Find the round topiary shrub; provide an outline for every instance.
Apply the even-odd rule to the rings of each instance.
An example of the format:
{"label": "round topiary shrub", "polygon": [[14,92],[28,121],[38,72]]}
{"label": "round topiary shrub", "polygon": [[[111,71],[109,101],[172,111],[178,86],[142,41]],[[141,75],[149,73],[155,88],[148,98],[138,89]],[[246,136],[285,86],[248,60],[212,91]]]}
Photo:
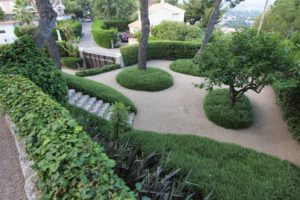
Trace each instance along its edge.
{"label": "round topiary shrub", "polygon": [[65,67],[73,69],[78,69],[78,65],[80,65],[82,61],[82,59],[77,57],[62,57],[61,60],[61,62]]}
{"label": "round topiary shrub", "polygon": [[207,116],[209,120],[210,120],[216,124],[221,126],[225,128],[234,129],[241,129],[245,128],[250,127],[253,122],[253,117],[250,100],[244,95],[237,101],[234,107],[231,107],[229,96],[229,89],[217,89],[208,93],[205,99],[204,105],[204,109]]}
{"label": "round topiary shrub", "polygon": [[175,61],[170,65],[170,69],[173,71],[184,74],[195,76],[203,77],[205,75],[199,71],[199,67],[197,68],[193,62],[193,59],[180,59]]}
{"label": "round topiary shrub", "polygon": [[117,75],[116,79],[119,84],[126,88],[135,90],[146,91],[160,91],[168,88],[172,86],[173,84],[173,80],[172,76],[168,73],[160,69],[156,68],[148,67],[147,69],[143,70],[141,70],[137,68],[129,68],[125,69]]}

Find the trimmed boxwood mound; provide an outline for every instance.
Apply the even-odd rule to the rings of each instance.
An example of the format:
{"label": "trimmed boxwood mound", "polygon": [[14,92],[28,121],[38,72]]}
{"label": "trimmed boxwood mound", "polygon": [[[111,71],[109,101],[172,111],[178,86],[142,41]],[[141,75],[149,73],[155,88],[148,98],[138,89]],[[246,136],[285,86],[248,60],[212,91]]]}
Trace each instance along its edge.
{"label": "trimmed boxwood mound", "polygon": [[39,86],[46,93],[50,95],[58,101],[61,102],[65,102],[67,93],[66,84],[61,75],[61,72],[56,68],[51,59],[47,58],[45,53],[36,49],[35,41],[29,36],[25,36],[20,38],[13,43],[9,45],[5,45],[0,47],[0,73],[9,74],[18,74],[23,76],[29,79]]}
{"label": "trimmed boxwood mound", "polygon": [[134,193],[130,192],[124,181],[116,176],[113,169],[115,162],[109,159],[103,151],[103,148],[93,141],[82,129],[71,116],[69,112],[58,103],[42,92],[42,90],[29,80],[19,76],[8,76],[0,75],[0,103],[5,109],[19,130],[21,139],[26,142],[26,150],[31,160],[35,162],[33,168],[37,173],[39,178],[38,187],[42,194],[42,199],[134,199]]}
{"label": "trimmed boxwood mound", "polygon": [[253,117],[251,105],[250,100],[244,95],[238,100],[232,109],[229,97],[229,89],[217,89],[208,93],[205,99],[204,105],[204,109],[207,116],[209,120],[210,120],[216,124],[221,126],[225,128],[236,129],[241,129],[246,128],[251,126],[253,122]]}
{"label": "trimmed boxwood mound", "polygon": [[68,87],[84,93],[85,94],[95,97],[109,103],[121,102],[130,107],[130,110],[136,113],[137,111],[136,107],[134,105],[131,100],[129,100],[126,96],[110,87],[100,83],[80,77],[67,74],[63,73],[63,78],[66,80]]}
{"label": "trimmed boxwood mound", "polygon": [[170,69],[176,72],[185,74],[194,76],[203,77],[205,76],[203,72],[202,74],[199,70],[199,67],[195,66],[192,59],[180,59],[175,61],[170,65]]}
{"label": "trimmed boxwood mound", "polygon": [[[168,60],[185,59],[190,59],[194,57],[200,47],[199,43],[190,42],[174,41],[151,41],[148,45],[147,59],[149,60],[154,59],[164,59]],[[127,45],[129,46],[125,46],[121,47],[121,51],[124,61],[125,66],[136,64],[138,61],[138,53],[139,45]]]}
{"label": "trimmed boxwood mound", "polygon": [[173,79],[171,75],[165,71],[161,70],[161,69],[149,67],[145,70],[141,70],[135,67],[131,67],[133,68],[129,68],[125,69],[118,74],[116,78],[117,82],[124,87],[130,89],[144,91],[160,91],[168,88],[172,86],[173,84]]}
{"label": "trimmed boxwood mound", "polygon": [[78,69],[78,65],[80,65],[82,61],[82,59],[77,57],[62,57],[61,60],[61,62],[65,67],[73,69]]}
{"label": "trimmed boxwood mound", "polygon": [[112,48],[111,40],[115,42],[117,38],[117,33],[118,33],[117,29],[112,28],[108,29],[106,29],[105,24],[101,21],[97,19],[95,20],[94,21],[92,27],[92,34],[95,41],[99,46],[106,48]]}
{"label": "trimmed boxwood mound", "polygon": [[153,152],[163,153],[170,152],[169,161],[166,165],[172,169],[176,169],[180,168],[182,174],[187,174],[192,170],[190,175],[189,182],[198,184],[200,192],[205,196],[212,192],[211,199],[226,200],[257,200],[286,199],[295,200],[300,199],[300,169],[292,164],[253,150],[241,147],[237,145],[217,142],[212,140],[196,136],[172,134],[161,134],[143,131],[132,131],[125,134],[125,139],[130,138],[130,141],[141,148],[146,155]]}
{"label": "trimmed boxwood mound", "polygon": [[76,76],[84,77],[89,76],[96,75],[107,72],[121,68],[122,67],[118,64],[114,64],[110,65],[106,65],[103,67],[99,68],[95,68],[82,70],[78,72],[76,72]]}

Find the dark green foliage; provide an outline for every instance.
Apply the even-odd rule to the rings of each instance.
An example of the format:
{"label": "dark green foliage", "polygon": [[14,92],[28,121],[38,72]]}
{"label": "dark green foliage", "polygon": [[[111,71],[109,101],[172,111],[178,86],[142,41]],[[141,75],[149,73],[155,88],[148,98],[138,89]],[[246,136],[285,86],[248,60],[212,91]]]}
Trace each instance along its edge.
{"label": "dark green foliage", "polygon": [[92,27],[92,34],[95,41],[99,46],[106,48],[110,48],[112,47],[112,43],[116,42],[117,36],[118,31],[115,29],[114,28],[106,29],[105,24],[101,21],[97,19],[95,20],[94,21]]}
{"label": "dark green foliage", "polygon": [[146,91],[160,91],[168,88],[172,86],[173,84],[173,79],[171,75],[165,71],[162,70],[157,68],[148,67],[147,69],[141,70],[135,67],[131,68],[125,69],[118,74],[116,78],[117,82],[121,85],[126,88],[137,90]]}
{"label": "dark green foliage", "polygon": [[152,28],[151,32],[152,36],[158,39],[167,40],[188,41],[196,41],[200,43],[200,42],[203,37],[204,33],[202,29],[201,29],[199,25],[189,25],[182,22],[168,21],[164,21]]}
{"label": "dark green foliage", "polygon": [[0,20],[6,19],[5,18],[5,13],[2,8],[1,6],[0,9]]}
{"label": "dark green foliage", "polygon": [[62,57],[61,60],[62,63],[65,67],[73,69],[78,69],[78,64],[79,66],[82,62],[82,59],[77,57]]}
{"label": "dark green foliage", "polygon": [[283,199],[297,200],[300,199],[300,169],[288,162],[248,149],[235,145],[217,142],[212,140],[196,136],[167,134],[160,134],[143,131],[131,131],[126,135],[132,143],[142,148],[145,154],[148,154],[155,151],[161,153],[168,150],[171,154],[169,163],[165,163],[166,167],[174,169],[181,168],[181,174],[187,174],[192,170],[189,181],[200,185],[201,192],[204,196],[214,191],[210,199],[231,200],[260,200]]}
{"label": "dark green foliage", "polygon": [[287,122],[290,129],[293,134],[295,139],[300,140],[300,84],[298,84],[297,87],[289,88],[281,88],[276,91],[277,96],[279,104],[280,104],[283,115]]}
{"label": "dark green foliage", "polygon": [[30,26],[15,26],[14,31],[14,33],[18,38],[24,36],[34,36],[37,29],[37,26],[33,25],[28,25]]}
{"label": "dark green foliage", "polygon": [[[148,47],[147,60],[154,59],[164,59],[168,60],[183,59],[190,59],[194,57],[200,47],[199,43],[186,42],[174,41],[151,41],[153,42],[149,42]],[[126,66],[136,64],[138,61],[138,51],[139,45],[131,45],[127,46],[121,47],[121,52]]]}
{"label": "dark green foliage", "polygon": [[14,42],[14,43],[9,45],[5,45],[0,48],[0,72],[7,74],[19,74],[29,79],[42,88],[43,91],[51,96],[60,102],[66,101],[66,97],[67,91],[65,82],[62,78],[61,73],[55,66],[52,61],[45,54],[45,53],[36,49],[35,44],[32,38],[28,36],[22,37]]}
{"label": "dark green foliage", "polygon": [[33,169],[37,172],[39,178],[38,183],[38,187],[42,195],[42,199],[134,199],[134,195],[120,178],[115,175],[113,169],[115,162],[109,159],[103,151],[103,148],[91,140],[91,139],[74,120],[66,109],[43,93],[42,90],[29,80],[19,76],[4,76],[0,75],[0,102],[5,108],[8,114],[19,130],[21,139],[26,143],[25,147],[30,159],[34,161]]}
{"label": "dark green foliage", "polygon": [[76,120],[79,125],[83,127],[85,132],[87,132],[94,141],[96,141],[100,144],[102,144],[106,142],[111,140],[112,133],[111,128],[110,122],[94,114],[90,113],[83,109],[69,104],[65,106],[67,109],[75,120]]}
{"label": "dark green foliage", "polygon": [[62,74],[67,83],[68,87],[84,93],[85,94],[95,97],[109,103],[121,102],[130,107],[130,111],[137,112],[136,108],[132,102],[132,101],[127,98],[126,96],[110,87],[100,83],[90,80],[76,76],[66,74]]}
{"label": "dark green foliage", "polygon": [[194,76],[204,77],[205,76],[203,72],[200,72],[197,66],[193,63],[193,59],[180,59],[175,61],[170,65],[170,69],[176,72],[177,72]]}
{"label": "dark green foliage", "polygon": [[235,129],[240,129],[250,127],[253,122],[253,116],[251,108],[251,104],[248,98],[244,95],[238,100],[232,109],[229,94],[229,89],[217,89],[208,93],[205,99],[204,105],[204,109],[207,116],[210,120],[216,124],[226,128]]}
{"label": "dark green foliage", "polygon": [[79,55],[79,51],[77,47],[73,46],[70,42],[64,41],[56,41],[57,46],[59,50],[60,56],[61,57],[75,57]]}
{"label": "dark green foliage", "polygon": [[103,20],[103,22],[105,26],[106,29],[110,29],[112,28],[116,29],[120,32],[123,32],[128,31],[129,27],[128,29],[128,24],[130,24],[130,21],[128,20],[118,19],[120,20],[114,19],[116,20]]}
{"label": "dark green foliage", "polygon": [[95,75],[107,72],[121,68],[122,67],[118,64],[114,64],[110,65],[106,65],[103,67],[99,68],[95,68],[82,70],[78,72],[76,72],[76,76],[84,77],[89,76]]}

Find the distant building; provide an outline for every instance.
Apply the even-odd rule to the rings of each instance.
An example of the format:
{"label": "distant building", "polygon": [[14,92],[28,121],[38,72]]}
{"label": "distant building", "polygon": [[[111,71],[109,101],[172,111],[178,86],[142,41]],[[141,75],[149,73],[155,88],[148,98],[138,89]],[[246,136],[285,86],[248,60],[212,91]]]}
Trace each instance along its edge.
{"label": "distant building", "polygon": [[[150,28],[159,24],[163,21],[173,21],[184,22],[184,20],[185,10],[165,2],[164,0],[160,0],[162,1],[159,3],[154,4],[149,7],[149,12]],[[140,13],[139,15],[139,19],[136,21],[128,25],[129,27],[130,33],[134,33],[138,31],[141,31],[141,26]]]}
{"label": "distant building", "polygon": [[13,9],[15,4],[14,1],[10,0],[0,0],[0,6],[3,11],[4,11],[5,15],[5,19],[8,20],[13,20],[14,16],[14,14]]}

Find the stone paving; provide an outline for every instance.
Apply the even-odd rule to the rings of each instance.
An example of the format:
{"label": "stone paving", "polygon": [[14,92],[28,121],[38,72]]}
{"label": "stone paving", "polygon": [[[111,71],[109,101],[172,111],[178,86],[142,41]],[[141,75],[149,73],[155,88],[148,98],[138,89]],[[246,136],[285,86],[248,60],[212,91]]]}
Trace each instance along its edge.
{"label": "stone paving", "polygon": [[153,60],[148,62],[148,66],[152,66],[160,68],[169,72],[174,77],[174,86],[166,90],[158,92],[148,92],[136,91],[124,88],[116,82],[115,77],[122,69],[117,70],[94,76],[87,77],[90,79],[107,85],[121,92],[132,100],[138,109],[138,113],[135,118],[133,125],[134,129],[153,131],[164,133],[191,134],[209,138],[219,141],[236,144],[254,149],[292,162],[300,166],[300,143],[294,140],[288,128],[281,115],[280,109],[276,103],[274,91],[271,87],[267,87],[259,94],[249,91],[246,95],[250,98],[252,105],[255,119],[253,125],[249,128],[241,130],[236,130],[226,129],[216,125],[207,119],[204,112],[203,105],[204,99],[207,93],[205,90],[201,90],[194,87],[192,83],[198,83],[205,79],[174,72],[169,69],[171,61]]}

